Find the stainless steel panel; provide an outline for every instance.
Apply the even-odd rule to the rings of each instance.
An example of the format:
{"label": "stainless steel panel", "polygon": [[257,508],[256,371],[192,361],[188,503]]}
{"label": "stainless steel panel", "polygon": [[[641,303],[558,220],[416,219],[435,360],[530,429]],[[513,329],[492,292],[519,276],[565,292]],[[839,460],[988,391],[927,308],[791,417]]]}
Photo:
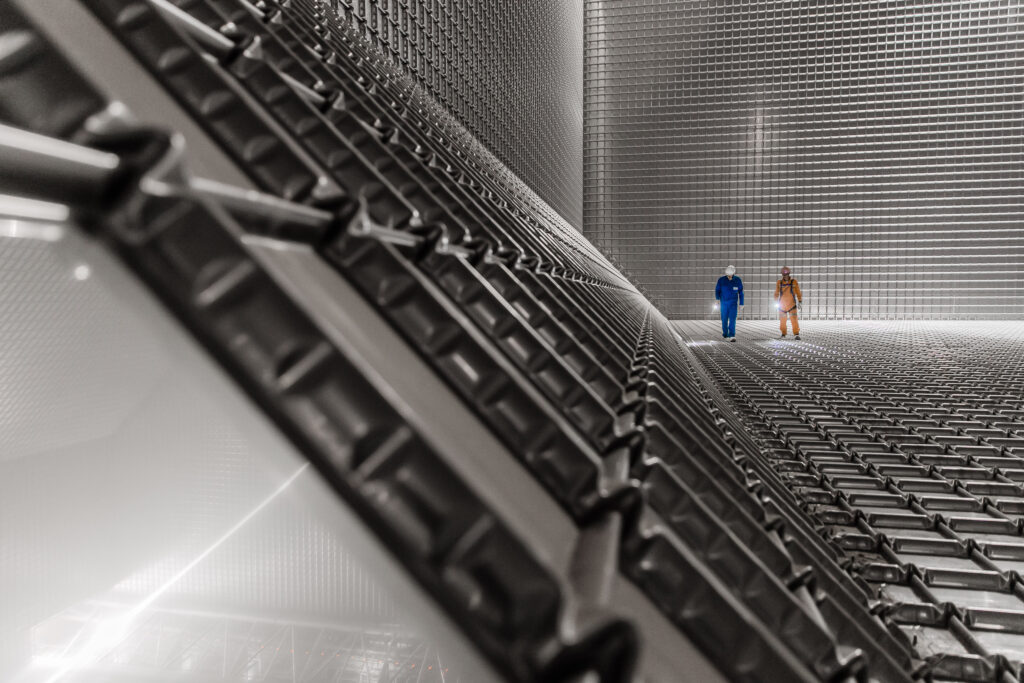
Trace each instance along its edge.
{"label": "stainless steel panel", "polygon": [[736,264],[747,288],[746,317],[774,316],[772,296],[779,267],[789,264],[805,290],[805,318],[1020,318],[1024,313],[1024,70],[1023,3],[1019,0],[935,2],[781,2],[777,0],[589,0],[586,5],[584,231],[673,317],[697,318],[710,315],[714,282],[726,264]]}
{"label": "stainless steel panel", "polygon": [[[918,653],[938,674],[958,656],[1005,657],[1018,673],[1024,650],[1024,595],[1019,586],[1021,559],[1021,486],[1016,475],[1024,463],[1011,449],[1022,442],[1021,398],[1024,390],[1017,368],[1023,359],[1024,322],[992,321],[964,324],[947,321],[811,322],[803,342],[781,341],[773,322],[751,322],[743,327],[738,344],[699,341],[717,336],[715,322],[683,321],[676,326],[692,345],[694,362],[705,368],[711,389],[728,398],[777,473],[801,501],[805,510],[824,524],[827,535],[855,572],[870,584],[900,629],[914,641]],[[884,491],[867,491],[849,486],[852,480],[884,480]],[[822,446],[810,457],[800,449],[809,436],[820,436]],[[907,464],[882,471],[877,456]],[[848,441],[851,434],[867,435],[872,441]],[[998,680],[993,670],[976,680]]]}
{"label": "stainless steel panel", "polygon": [[342,21],[351,22],[386,55],[399,64],[510,169],[577,230],[582,227],[582,117],[583,0],[518,0],[511,2],[481,0],[326,0]]}
{"label": "stainless steel panel", "polygon": [[17,682],[270,680],[339,681],[379,680],[496,680],[478,656],[303,459],[192,340],[107,252],[70,229],[0,220],[0,435],[0,680]]}

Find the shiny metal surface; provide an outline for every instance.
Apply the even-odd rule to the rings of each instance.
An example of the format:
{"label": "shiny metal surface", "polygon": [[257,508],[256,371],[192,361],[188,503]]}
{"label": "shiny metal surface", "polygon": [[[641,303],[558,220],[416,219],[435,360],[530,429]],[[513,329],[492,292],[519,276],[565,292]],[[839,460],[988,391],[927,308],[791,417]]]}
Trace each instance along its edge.
{"label": "shiny metal surface", "polygon": [[1024,4],[1018,0],[971,2],[840,2],[588,0],[586,10],[585,232],[657,300],[668,317],[707,317],[711,312],[713,282],[727,263],[736,263],[747,287],[746,316],[772,316],[772,292],[780,266],[791,265],[805,292],[804,316],[818,318],[1018,318],[1024,315],[1024,155],[1024,72],[1021,67]]}
{"label": "shiny metal surface", "polygon": [[0,680],[28,683],[66,681],[232,681],[495,680],[488,667],[398,569],[393,560],[264,417],[106,251],[69,228],[0,221],[0,525]]}
{"label": "shiny metal surface", "polygon": [[[908,417],[907,389],[850,386],[873,372],[875,386],[960,355],[957,342],[862,367],[856,353],[831,372],[808,324],[808,384],[839,407],[827,415],[783,375],[761,383],[766,367],[786,357],[777,344],[690,342],[603,262],[580,234],[505,184],[512,171],[464,142],[472,138],[351,32],[331,25],[321,0],[140,3],[127,10],[116,0],[23,0],[43,25],[18,90],[39,101],[33,111],[60,111],[64,99],[88,102],[92,117],[58,133],[23,115],[17,125],[133,158],[135,148],[109,136],[111,98],[95,96],[65,58],[84,62],[111,97],[141,99],[147,119],[166,129],[165,107],[193,125],[183,140],[138,163],[113,202],[86,202],[96,241],[62,225],[0,224],[0,273],[13,273],[0,305],[8,309],[10,358],[0,360],[13,448],[0,467],[0,605],[0,681],[237,680],[431,683],[494,680],[626,683],[689,680],[1016,680],[969,633],[1012,627],[1004,652],[1024,651],[1024,610],[995,611],[1010,585],[1024,599],[1016,567],[980,548],[1024,562],[1016,547],[1024,496],[1007,469],[1018,443],[1013,405],[982,423],[988,407],[948,387],[928,386],[937,402]],[[761,429],[745,426],[724,393],[722,372],[693,358],[752,350],[751,395],[766,402],[780,441],[805,463],[763,446]],[[443,14],[436,3],[370,3],[331,5],[379,45],[389,14],[427,25]],[[87,34],[126,48],[147,71],[133,80],[109,75]],[[951,548],[953,538],[897,534],[918,528],[935,534],[981,528],[999,539]],[[867,545],[889,562],[838,562],[834,549]],[[922,423],[951,397],[964,403],[938,428]],[[1019,398],[1020,380],[999,375],[985,386]],[[209,170],[193,183],[186,169],[191,147]],[[930,657],[923,670],[900,623]],[[88,7],[102,24],[79,22],[70,8]],[[197,70],[179,79],[166,76],[186,59]],[[247,172],[264,195],[228,179]],[[842,497],[858,510],[817,508]],[[854,523],[879,529],[878,537],[850,532]],[[80,92],[54,96],[58,80]],[[38,216],[54,209],[20,203]],[[827,540],[818,521],[840,534]]]}
{"label": "shiny metal surface", "polygon": [[[936,673],[935,679],[1019,680],[1024,662],[1024,588],[1019,581],[1024,504],[1024,322],[879,321],[809,322],[800,342],[777,339],[778,331],[770,322],[753,322],[744,327],[737,344],[718,342],[715,322],[683,321],[676,324],[714,392],[720,392],[761,453],[848,564],[890,613]],[[1008,660],[1006,677],[993,672],[960,676],[952,663],[961,657],[965,672],[976,666],[979,658]]]}
{"label": "shiny metal surface", "polygon": [[512,3],[489,0],[412,0],[405,2],[382,0],[326,0],[341,20],[356,25],[369,40],[405,70],[508,167],[577,230],[582,227],[582,118],[583,0],[518,0]]}

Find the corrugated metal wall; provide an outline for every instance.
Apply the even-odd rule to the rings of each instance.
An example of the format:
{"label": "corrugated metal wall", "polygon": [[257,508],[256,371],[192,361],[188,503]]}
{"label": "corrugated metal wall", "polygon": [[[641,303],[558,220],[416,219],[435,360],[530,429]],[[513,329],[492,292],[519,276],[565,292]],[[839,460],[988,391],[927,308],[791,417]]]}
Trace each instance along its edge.
{"label": "corrugated metal wall", "polygon": [[345,0],[326,0],[342,18],[361,28],[364,35],[405,69],[523,181],[578,230],[582,226],[583,26],[583,0]]}
{"label": "corrugated metal wall", "polygon": [[856,2],[842,0],[586,0],[585,232],[673,317],[702,317],[711,313],[713,283],[727,263],[737,264],[748,294],[747,315],[772,315],[771,294],[780,265],[792,265],[806,292],[804,315],[833,318],[1019,318],[1024,316],[1024,2],[1020,0],[883,0]]}

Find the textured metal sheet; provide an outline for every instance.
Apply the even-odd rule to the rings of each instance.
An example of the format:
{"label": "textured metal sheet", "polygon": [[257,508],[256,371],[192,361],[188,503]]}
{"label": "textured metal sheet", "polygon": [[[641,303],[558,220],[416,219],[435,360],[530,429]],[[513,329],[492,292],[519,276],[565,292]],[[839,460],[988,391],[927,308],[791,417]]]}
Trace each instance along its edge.
{"label": "textured metal sheet", "polygon": [[582,116],[583,0],[502,0],[328,0],[341,19],[358,27],[366,38],[408,72],[422,88],[438,100],[498,158],[576,229],[582,228]]}
{"label": "textured metal sheet", "polygon": [[980,322],[967,327],[951,322],[810,323],[803,342],[778,341],[770,323],[750,323],[740,344],[698,343],[717,334],[713,323],[689,321],[678,325],[693,345],[693,354],[762,449],[762,453],[846,559],[849,570],[869,583],[887,615],[910,637],[937,677],[996,682],[1005,673],[1018,679],[1024,667],[1024,591],[1020,571],[1024,540],[1021,535],[1024,459],[1024,446],[1023,322]]}
{"label": "textured metal sheet", "polygon": [[701,318],[711,312],[713,284],[726,264],[735,263],[747,286],[747,316],[773,315],[772,294],[780,266],[790,264],[805,290],[804,316],[820,318],[1016,318],[1024,313],[1024,86],[1022,22],[1024,4],[1017,0],[941,2],[815,2],[664,0],[587,0],[586,16],[585,232],[659,303],[669,317]]}
{"label": "textured metal sheet", "polygon": [[[397,657],[411,676],[423,660],[434,669],[423,680],[441,680],[444,666],[468,680],[491,677],[470,646],[462,642],[384,556],[383,551],[293,449],[107,252],[63,227],[33,233],[24,223],[0,222],[0,308],[4,315],[0,381],[8,407],[0,415],[5,442],[0,476],[0,679],[18,682],[140,680],[350,680],[381,675],[386,657]],[[392,658],[390,673],[405,681]],[[14,236],[43,233],[47,240]]]}
{"label": "textured metal sheet", "polygon": [[[859,519],[880,529],[923,530],[935,510],[949,511],[950,529],[1002,536],[999,517],[983,514],[947,480],[928,479],[925,464],[961,478],[970,492],[1013,510],[1019,498],[976,475],[1002,452],[956,441],[962,460],[921,448],[998,429],[978,405],[937,426],[932,443],[855,402],[878,397],[850,386],[846,412],[902,448],[888,453],[789,386],[781,396],[873,466],[905,468],[906,494],[885,490],[895,471],[880,472],[827,451],[825,437],[792,415],[778,417],[778,428],[796,453],[778,473],[706,385],[667,321],[560,222],[547,224],[541,209],[484,171],[493,160],[463,142],[468,136],[370,46],[326,18],[317,0],[251,4],[234,0],[178,0],[125,6],[118,0],[84,0],[90,9],[207,132],[192,144],[219,148],[245,171],[262,193],[239,193],[187,174],[187,155],[150,130],[115,131],[108,106],[61,54],[7,8],[0,12],[17,31],[0,85],[23,105],[6,116],[36,133],[1,128],[3,143],[31,161],[43,142],[70,158],[115,150],[132,175],[77,184],[120,185],[128,201],[90,207],[93,229],[166,304],[316,468],[509,680],[621,682],[678,678],[680,670],[704,680],[909,680],[923,671],[895,623],[945,627],[938,605],[902,605],[891,613],[875,613],[865,585],[849,575],[785,482],[820,483],[818,472],[850,490],[863,518],[842,509],[822,510],[831,525],[852,528]],[[237,623],[210,622],[205,611],[170,602],[178,585],[229,602],[254,591],[246,580],[184,578],[237,539],[304,476],[301,467],[268,493],[257,476],[220,466],[199,476],[200,492],[252,484],[252,507],[233,507],[234,495],[219,496],[214,517],[239,520],[218,538],[202,526],[189,563],[117,582],[146,608],[154,591],[163,609],[111,664],[136,663],[174,642],[172,662],[197,676],[213,677],[218,658],[192,656],[193,649],[223,647],[220,663],[233,659],[228,643],[251,643]],[[425,648],[416,679],[434,651],[387,628],[392,617],[363,609],[353,618],[372,629],[335,628],[326,634],[306,622],[290,625],[291,644],[264,633],[269,648],[289,650],[293,680],[324,669],[310,663],[359,636],[363,679],[399,679],[390,672]],[[1003,592],[998,571],[968,572],[942,559],[921,576],[933,593],[967,589],[980,599]],[[52,177],[6,158],[5,168],[25,190],[59,200]],[[907,535],[894,552],[931,558],[953,541]],[[260,545],[304,560],[305,546],[284,533]],[[984,606],[971,609],[972,625],[998,626],[1013,618]],[[289,590],[318,597],[318,578],[288,575]],[[263,678],[287,678],[290,669],[271,653]],[[871,576],[901,578],[901,564],[874,563]],[[206,511],[206,498],[177,491],[172,498]],[[109,625],[107,597],[84,606]],[[824,506],[836,496],[824,489],[811,497]],[[121,635],[118,617],[98,637]],[[69,627],[61,621],[46,632],[57,637]],[[190,443],[201,431],[166,439]],[[98,617],[64,610],[70,621]],[[44,643],[59,656],[60,638]],[[332,678],[353,678],[343,665]]]}

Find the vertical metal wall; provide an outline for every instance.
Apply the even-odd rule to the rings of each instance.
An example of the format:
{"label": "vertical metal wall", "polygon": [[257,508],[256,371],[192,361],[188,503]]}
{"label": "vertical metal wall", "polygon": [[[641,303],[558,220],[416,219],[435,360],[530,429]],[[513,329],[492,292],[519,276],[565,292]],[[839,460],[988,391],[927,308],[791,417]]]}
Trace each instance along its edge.
{"label": "vertical metal wall", "polygon": [[674,318],[710,315],[714,283],[725,264],[734,263],[746,282],[748,315],[772,316],[771,295],[779,266],[791,265],[805,289],[805,315],[826,318],[1024,318],[1024,0],[586,0],[584,231]]}
{"label": "vertical metal wall", "polygon": [[343,20],[351,22],[439,101],[510,169],[577,230],[582,226],[583,26],[583,0],[327,0]]}

